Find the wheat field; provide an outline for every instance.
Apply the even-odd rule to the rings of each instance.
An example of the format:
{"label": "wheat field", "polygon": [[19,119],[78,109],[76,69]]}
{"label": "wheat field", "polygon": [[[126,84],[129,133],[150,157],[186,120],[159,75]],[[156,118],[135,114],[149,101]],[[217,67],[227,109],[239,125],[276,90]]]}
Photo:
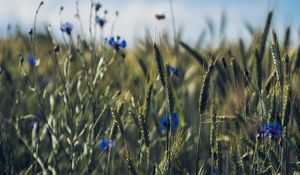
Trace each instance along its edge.
{"label": "wheat field", "polygon": [[[284,40],[279,40],[277,31],[273,30],[271,26],[274,14],[271,10],[265,18],[265,25],[251,32],[251,43],[247,46],[244,39],[232,42],[224,39],[215,46],[204,47],[201,38],[195,46],[182,38],[181,30],[162,31],[156,39],[150,31],[142,38],[138,39],[133,47],[129,48],[125,36],[114,35],[97,37],[96,33],[106,27],[105,13],[98,2],[91,5],[91,18],[77,20],[95,20],[95,26],[83,26],[89,28],[89,33],[75,33],[73,23],[61,21],[61,38],[57,41],[49,27],[46,33],[37,32],[35,26],[39,11],[44,10],[42,1],[37,9],[33,27],[26,33],[19,31],[0,41],[0,174],[95,174],[147,174],[156,175],[183,174],[187,175],[210,174],[300,174],[300,46],[290,44],[290,27],[285,28]],[[165,15],[156,15],[157,20],[165,20]]]}

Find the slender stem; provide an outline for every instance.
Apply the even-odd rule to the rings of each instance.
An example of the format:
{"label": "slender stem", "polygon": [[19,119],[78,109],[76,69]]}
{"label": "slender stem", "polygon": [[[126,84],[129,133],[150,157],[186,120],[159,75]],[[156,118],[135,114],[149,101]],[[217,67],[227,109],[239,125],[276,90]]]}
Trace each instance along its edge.
{"label": "slender stem", "polygon": [[76,2],[76,11],[78,20],[80,25],[80,29],[82,34],[83,39],[86,41],[86,38],[84,33],[83,26],[80,16],[79,11],[79,6],[78,8],[79,4],[78,0]]}
{"label": "slender stem", "polygon": [[177,45],[176,42],[177,44],[176,39],[176,29],[175,18],[174,11],[173,2],[174,1],[170,0],[170,4],[171,12],[172,19],[173,33],[174,37],[173,35],[174,39],[174,45],[176,46]]}
{"label": "slender stem", "polygon": [[41,1],[36,11],[34,19],[33,28],[33,32],[32,45],[33,53],[36,54],[35,51],[35,42],[34,42],[36,38],[36,24],[38,13],[40,9],[43,4],[43,1]]}
{"label": "slender stem", "polygon": [[252,167],[253,175],[255,175],[255,164],[254,166],[256,157],[258,142],[257,138],[256,140],[255,149],[253,154]]}
{"label": "slender stem", "polygon": [[199,128],[198,132],[198,136],[197,141],[198,139],[197,143],[197,147],[196,162],[196,168],[195,166],[196,170],[195,168],[196,175],[198,175],[199,160],[200,146],[200,140],[201,136],[200,138],[202,126],[202,122],[201,117],[202,119],[202,114],[200,113]]}
{"label": "slender stem", "polygon": [[91,24],[92,26],[91,22],[92,18],[92,13],[93,9],[92,11],[93,7],[93,1],[91,0],[90,10],[89,21],[89,31],[91,43],[91,47],[92,45],[92,27]]}
{"label": "slender stem", "polygon": [[[284,143],[285,145],[285,174],[288,174],[289,173],[288,169],[289,169],[288,163],[289,157],[289,152],[288,148],[289,150],[288,146],[287,141],[286,139]],[[285,137],[287,140],[287,129],[286,131]]]}
{"label": "slender stem", "polygon": [[248,76],[246,76],[246,78],[252,87],[257,93],[262,101],[266,106],[267,108],[267,112],[271,115],[270,111],[268,110],[270,109],[268,105],[262,96],[263,95],[259,92],[260,91],[256,89],[256,88]]}
{"label": "slender stem", "polygon": [[166,144],[167,148],[167,154],[168,170],[168,174],[170,174],[171,165],[170,164],[170,133],[169,135],[171,124],[171,120],[172,116],[170,116],[170,123],[168,117],[170,115],[171,115],[169,111],[170,109],[168,108],[169,104],[167,89],[167,87],[163,87],[165,88],[165,99],[166,111],[165,120],[167,124],[169,121],[169,127],[167,129],[167,144],[166,142],[167,146]]}
{"label": "slender stem", "polygon": [[112,144],[113,144],[111,139],[110,143],[111,145],[109,147],[107,160],[105,168],[105,174],[107,175],[111,174],[109,172],[109,166],[110,168],[109,164],[110,166],[111,156],[111,152]]}
{"label": "slender stem", "polygon": [[67,109],[67,114],[69,117],[70,112],[69,110],[71,109],[70,98],[68,94],[69,94],[66,86],[66,82],[65,78],[62,73],[59,67],[58,61],[57,59],[57,55],[55,52],[54,57],[52,57],[56,67],[57,67],[57,71],[58,70],[61,81],[62,82],[65,93],[66,99],[68,100],[66,100],[68,108]]}

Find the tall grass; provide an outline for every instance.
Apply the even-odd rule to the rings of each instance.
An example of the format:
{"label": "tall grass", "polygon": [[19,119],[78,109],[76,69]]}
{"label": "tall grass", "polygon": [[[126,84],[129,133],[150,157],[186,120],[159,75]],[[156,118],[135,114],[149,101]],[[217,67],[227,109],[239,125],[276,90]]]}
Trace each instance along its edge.
{"label": "tall grass", "polygon": [[[174,27],[174,36],[164,32],[160,43],[151,41],[147,38],[138,40],[136,46],[128,49],[125,41],[111,30],[115,37],[102,36],[100,41],[96,36],[104,27],[92,20],[97,17],[108,15],[98,3],[91,3],[89,26],[80,25],[81,34],[62,30],[62,40],[53,39],[53,29],[49,28],[48,34],[39,34],[35,27],[38,21],[38,11],[43,10],[41,2],[37,8],[32,30],[27,34],[17,31],[15,35],[0,41],[0,130],[0,168],[1,174],[179,174],[299,174],[300,146],[299,73],[300,47],[290,44],[290,31],[293,27],[287,27],[282,45],[275,30],[269,37],[273,13],[269,11],[263,31],[253,30],[253,40],[248,46],[242,37],[237,43],[225,41],[214,47],[204,47],[206,43],[193,47],[189,42],[182,39],[179,31]],[[78,2],[76,6],[78,23],[84,20],[79,17]],[[89,33],[84,33],[84,27],[88,29]],[[64,24],[62,17],[58,23]],[[215,28],[210,21],[210,27]]]}

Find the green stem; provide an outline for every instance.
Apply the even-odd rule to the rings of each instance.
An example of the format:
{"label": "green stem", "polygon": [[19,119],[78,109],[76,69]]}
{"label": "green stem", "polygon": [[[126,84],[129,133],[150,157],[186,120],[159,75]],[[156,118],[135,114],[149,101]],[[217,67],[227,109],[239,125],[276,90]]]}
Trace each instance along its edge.
{"label": "green stem", "polygon": [[202,126],[202,122],[201,117],[202,119],[202,114],[200,113],[199,123],[199,127],[197,139],[198,140],[197,143],[197,148],[196,161],[196,165],[195,169],[196,175],[198,175],[199,160],[200,146],[200,140],[201,136],[200,138]]}

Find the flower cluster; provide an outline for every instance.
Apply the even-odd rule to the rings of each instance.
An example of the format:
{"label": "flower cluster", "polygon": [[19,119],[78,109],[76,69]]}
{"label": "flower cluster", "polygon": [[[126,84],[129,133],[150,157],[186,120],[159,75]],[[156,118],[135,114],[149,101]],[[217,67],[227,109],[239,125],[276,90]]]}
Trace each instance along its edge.
{"label": "flower cluster", "polygon": [[71,33],[73,29],[73,25],[71,23],[67,22],[62,24],[60,30],[61,28],[61,31],[68,34],[69,35],[71,35]]}
{"label": "flower cluster", "polygon": [[167,130],[170,128],[170,124],[173,130],[174,129],[179,125],[179,118],[177,113],[175,112],[171,113],[173,114],[169,114],[167,118],[163,116],[161,119],[160,124],[161,122],[161,129],[162,131]]}
{"label": "flower cluster", "polygon": [[109,46],[112,46],[110,47],[114,48],[115,52],[119,52],[121,48],[125,48],[127,45],[126,40],[123,39],[122,41],[120,36],[117,36],[116,38],[113,36],[109,38],[107,42]]}

